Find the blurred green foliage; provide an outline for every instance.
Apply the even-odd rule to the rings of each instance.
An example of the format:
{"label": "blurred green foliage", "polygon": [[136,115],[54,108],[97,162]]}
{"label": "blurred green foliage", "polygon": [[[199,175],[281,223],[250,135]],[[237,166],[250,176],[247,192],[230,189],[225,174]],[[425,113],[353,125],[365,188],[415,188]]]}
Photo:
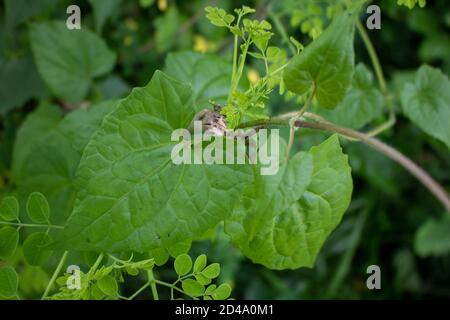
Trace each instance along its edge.
{"label": "blurred green foliage", "polygon": [[[60,24],[67,18],[66,9],[74,0],[47,1],[3,0],[0,5],[0,196],[15,194],[24,204],[30,192],[39,191],[47,197],[55,219],[53,223],[63,224],[73,208],[73,177],[84,146],[98,124],[115,103],[102,101],[125,97],[133,87],[145,85],[155,70],[162,69],[192,83],[196,93],[195,102],[205,108],[209,99],[224,101],[228,92],[233,43],[232,35],[208,23],[203,8],[208,5],[219,5],[228,10],[246,4],[256,9],[255,15],[272,23],[276,31],[273,41],[287,51],[293,49],[287,34],[305,45],[322,32],[335,12],[340,12],[343,1],[219,1],[132,0],[75,1],[82,13],[80,38],[66,37],[68,31]],[[448,216],[432,196],[399,166],[362,145],[347,140],[343,147],[349,158],[355,187],[352,202],[342,222],[327,240],[313,268],[288,271],[275,271],[253,264],[231,245],[220,225],[218,232],[200,236],[191,249],[193,257],[207,251],[209,260],[220,262],[222,267],[219,281],[233,283],[233,297],[247,299],[307,299],[340,298],[361,299],[446,298],[450,297],[450,229]],[[425,1],[402,1],[403,7],[390,0],[373,1],[382,8],[382,29],[369,32],[386,75],[397,120],[396,126],[383,133],[381,137],[416,161],[449,190],[450,184],[450,155],[444,144],[421,131],[402,114],[400,92],[403,87],[414,85],[415,70],[424,62],[438,68],[446,75],[450,75],[450,2],[446,1]],[[39,298],[57,263],[54,254],[42,268],[33,266],[29,259],[45,259],[41,256],[27,257],[33,244],[31,240],[27,243],[20,242],[16,254],[8,260],[20,274],[19,292],[20,298]],[[356,36],[355,47],[357,66],[353,91],[342,103],[351,107],[356,96],[364,96],[370,102],[365,110],[374,124],[382,123],[387,116],[379,112],[380,93],[367,85],[374,82],[370,60],[361,39]],[[382,290],[369,291],[366,287],[366,267],[372,264],[380,265],[382,272]],[[322,116],[354,128],[366,128],[368,121],[358,119],[357,109],[350,119],[323,110]],[[274,92],[268,101],[269,113],[276,114],[294,109],[295,101],[278,98]],[[295,148],[306,149],[322,140],[325,134],[302,129]],[[245,81],[252,82],[264,73],[262,61],[253,58],[246,66]],[[131,293],[140,287],[134,277],[125,283],[123,290]],[[0,261],[0,278],[13,277],[12,270]],[[171,268],[160,268],[156,276],[171,279]],[[3,239],[16,237],[11,230],[1,229]],[[1,260],[8,256],[7,250],[0,246]],[[75,263],[82,258],[74,254],[69,260]],[[20,214],[24,221],[29,221],[23,208]],[[440,118],[449,128],[450,119]]]}

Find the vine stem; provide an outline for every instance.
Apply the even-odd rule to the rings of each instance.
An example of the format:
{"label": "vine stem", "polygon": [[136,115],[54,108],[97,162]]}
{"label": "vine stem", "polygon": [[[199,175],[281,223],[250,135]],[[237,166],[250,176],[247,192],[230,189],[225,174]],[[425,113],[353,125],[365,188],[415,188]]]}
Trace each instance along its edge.
{"label": "vine stem", "polygon": [[150,284],[151,289],[154,300],[159,300],[159,297],[156,286],[157,281],[154,276],[153,272],[150,268],[149,270],[147,270],[148,279],[148,283]]}
{"label": "vine stem", "polygon": [[44,300],[48,295],[52,287],[64,264],[66,260],[68,255],[68,251],[65,251],[62,256],[46,288],[46,289],[41,298],[41,300]]}
{"label": "vine stem", "polygon": [[[443,187],[432,178],[429,174],[407,157],[392,147],[383,142],[368,135],[351,129],[338,126],[328,122],[308,122],[301,120],[296,120],[294,124],[296,127],[300,127],[323,130],[336,133],[345,137],[357,140],[364,143],[388,157],[402,166],[421,182],[441,203],[450,214],[450,197]],[[289,125],[290,120],[279,118],[277,119],[265,119],[244,123],[239,126],[241,128],[257,126],[282,125]]]}
{"label": "vine stem", "polygon": [[12,222],[0,221],[0,225],[8,225],[22,227],[30,227],[45,228],[49,228],[64,229],[64,226],[53,225],[49,224],[26,224],[18,222],[19,223]]}

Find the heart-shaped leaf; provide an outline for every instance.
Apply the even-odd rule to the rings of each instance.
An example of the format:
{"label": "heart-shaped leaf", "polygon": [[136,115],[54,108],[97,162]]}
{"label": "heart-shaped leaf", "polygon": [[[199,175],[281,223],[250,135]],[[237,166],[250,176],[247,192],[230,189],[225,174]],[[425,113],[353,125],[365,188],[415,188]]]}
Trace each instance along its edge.
{"label": "heart-shaped leaf", "polygon": [[171,151],[176,142],[171,142],[171,135],[174,129],[188,127],[195,113],[190,87],[157,71],[148,85],[144,88],[134,89],[129,97],[121,101],[116,110],[106,116],[100,128],[86,147],[77,172],[77,183],[78,189],[76,205],[59,242],[59,246],[81,250],[119,251],[128,250],[147,252],[158,248],[180,254],[179,250],[170,250],[174,247],[188,249],[185,243],[191,240],[195,235],[202,234],[230,215],[244,187],[253,180],[253,172],[248,165],[174,165],[171,160]]}

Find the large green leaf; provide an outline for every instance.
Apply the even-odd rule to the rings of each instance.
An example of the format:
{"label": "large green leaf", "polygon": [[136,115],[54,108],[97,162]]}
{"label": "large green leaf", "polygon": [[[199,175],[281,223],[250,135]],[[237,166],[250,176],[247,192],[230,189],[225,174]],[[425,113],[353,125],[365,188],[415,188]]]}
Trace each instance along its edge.
{"label": "large green leaf", "polygon": [[449,124],[450,114],[450,79],[437,69],[425,65],[420,68],[416,74],[414,83],[410,83],[404,86],[401,95],[401,99],[403,111],[407,117],[425,132],[430,135],[442,141],[450,148],[450,128]]}
{"label": "large green leaf", "polygon": [[316,96],[317,100],[322,107],[331,109],[336,107],[344,98],[347,91],[351,84],[354,66],[354,53],[353,49],[354,27],[354,19],[356,15],[349,12],[344,12],[335,18],[329,27],[314,42],[309,45],[298,55],[294,57],[286,68],[283,75],[285,85],[287,89],[299,95],[303,95],[314,87],[316,88]]}
{"label": "large green leaf", "polygon": [[31,25],[30,36],[31,44],[38,70],[45,81],[57,96],[71,102],[78,102],[86,96],[94,78],[104,75],[111,71],[114,66],[116,57],[114,53],[108,49],[104,41],[95,34],[84,28],[77,30],[70,30],[61,22],[45,22]]}
{"label": "large green leaf", "polygon": [[283,163],[277,176],[266,176],[258,178],[253,188],[249,188],[245,194],[241,206],[234,213],[231,219],[226,221],[226,231],[232,238],[232,242],[240,248],[244,254],[254,262],[262,264],[271,269],[295,269],[303,266],[312,267],[319,251],[325,240],[331,232],[339,223],[350,202],[352,190],[351,170],[348,164],[347,157],[342,152],[337,136],[333,136],[318,146],[311,149],[308,154],[298,153],[287,163]]}
{"label": "large green leaf", "polygon": [[186,51],[187,52],[169,53],[165,63],[165,72],[180,81],[191,83],[194,94],[195,103],[199,109],[207,107],[209,100],[213,100],[219,103],[225,103],[229,92],[231,78],[231,66],[229,62],[222,58],[211,55],[206,55],[194,52]]}
{"label": "large green leaf", "polygon": [[444,216],[439,220],[430,219],[423,224],[418,230],[415,237],[414,244],[415,252],[420,256],[424,257],[432,255],[436,256],[449,254],[450,250],[450,216],[448,213],[444,213]]}
{"label": "large green leaf", "polygon": [[360,64],[356,67],[351,90],[350,88],[344,99],[336,108],[332,110],[316,107],[315,112],[321,115],[331,122],[347,127],[350,127],[356,129],[360,129],[375,119],[383,113],[383,107],[384,99],[382,94],[375,86],[373,74],[369,71],[365,65]]}
{"label": "large green leaf", "polygon": [[116,103],[111,101],[95,105],[85,110],[74,111],[63,118],[59,108],[53,105],[44,104],[29,115],[19,130],[14,145],[12,171],[13,180],[22,199],[26,199],[30,193],[38,191],[44,194],[49,202],[54,219],[53,223],[63,223],[72,209],[75,194],[74,183],[74,176],[84,147],[101,122],[104,116],[113,109]]}
{"label": "large green leaf", "polygon": [[100,128],[86,147],[77,173],[78,189],[76,205],[59,242],[59,246],[79,250],[132,251],[145,252],[154,249],[188,248],[184,244],[195,236],[203,233],[231,214],[234,204],[234,199],[238,198],[244,186],[254,179],[249,167],[244,165],[174,165],[171,160],[171,151],[175,143],[171,141],[171,133],[178,128],[187,128],[196,112],[193,106],[193,94],[190,87],[157,71],[146,87],[134,89],[126,99],[122,100],[116,110],[106,116]]}
{"label": "large green leaf", "polygon": [[19,107],[31,98],[43,98],[48,92],[45,85],[41,79],[31,56],[32,55],[17,59],[7,61],[0,60],[0,115],[5,113],[15,107]]}

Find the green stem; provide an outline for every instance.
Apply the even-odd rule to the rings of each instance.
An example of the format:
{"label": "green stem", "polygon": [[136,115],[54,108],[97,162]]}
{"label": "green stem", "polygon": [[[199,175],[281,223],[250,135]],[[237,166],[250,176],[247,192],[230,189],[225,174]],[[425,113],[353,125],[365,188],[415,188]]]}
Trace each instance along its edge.
{"label": "green stem", "polygon": [[[236,77],[237,62],[238,56],[238,42],[239,38],[238,35],[235,35],[234,38],[233,61],[232,73],[231,80],[231,88],[232,86],[233,88]],[[231,103],[232,93],[231,89],[228,96],[228,100],[227,100],[229,104]],[[237,21],[236,25],[238,26],[240,25],[241,15],[239,15]]]}
{"label": "green stem", "polygon": [[387,88],[386,83],[381,65],[378,56],[374,47],[364,27],[358,19],[356,25],[356,26],[361,37],[365,45],[369,55],[376,74],[377,79],[381,90],[383,94],[387,94]]}
{"label": "green stem", "polygon": [[240,62],[238,67],[236,77],[233,82],[230,91],[230,95],[232,95],[232,94],[236,89],[240,80],[245,64],[246,57],[248,49],[250,45],[250,43],[248,40],[245,44],[244,49],[242,50]]}
{"label": "green stem", "polygon": [[147,271],[148,278],[148,282],[150,285],[151,289],[154,300],[159,300],[159,297],[156,286],[156,281],[157,281],[154,277],[153,271],[150,269],[148,270]]}
{"label": "green stem", "polygon": [[150,286],[150,283],[148,282],[145,284],[132,295],[128,298],[125,299],[129,300],[132,300],[142,292],[149,286]]}
{"label": "green stem", "polygon": [[62,268],[65,262],[68,255],[68,251],[65,251],[62,256],[48,284],[44,293],[41,298],[41,300],[44,300],[48,295]]}
{"label": "green stem", "polygon": [[[301,118],[305,112],[309,109],[315,96],[316,92],[316,86],[317,85],[313,84],[313,90],[304,105],[299,112],[292,120],[296,121],[294,120]],[[287,148],[286,156],[286,160],[288,159],[294,142],[295,132],[295,124],[294,126],[291,120],[290,122],[290,129],[289,140]]]}
{"label": "green stem", "polygon": [[8,225],[22,227],[27,227],[46,228],[51,228],[62,229],[65,227],[63,226],[54,225],[48,224],[27,224],[19,222],[20,223],[10,222],[0,221],[0,225]]}
{"label": "green stem", "polygon": [[87,275],[88,279],[89,278],[94,274],[102,260],[104,256],[104,255],[102,252],[98,257],[91,269],[89,271]]}

